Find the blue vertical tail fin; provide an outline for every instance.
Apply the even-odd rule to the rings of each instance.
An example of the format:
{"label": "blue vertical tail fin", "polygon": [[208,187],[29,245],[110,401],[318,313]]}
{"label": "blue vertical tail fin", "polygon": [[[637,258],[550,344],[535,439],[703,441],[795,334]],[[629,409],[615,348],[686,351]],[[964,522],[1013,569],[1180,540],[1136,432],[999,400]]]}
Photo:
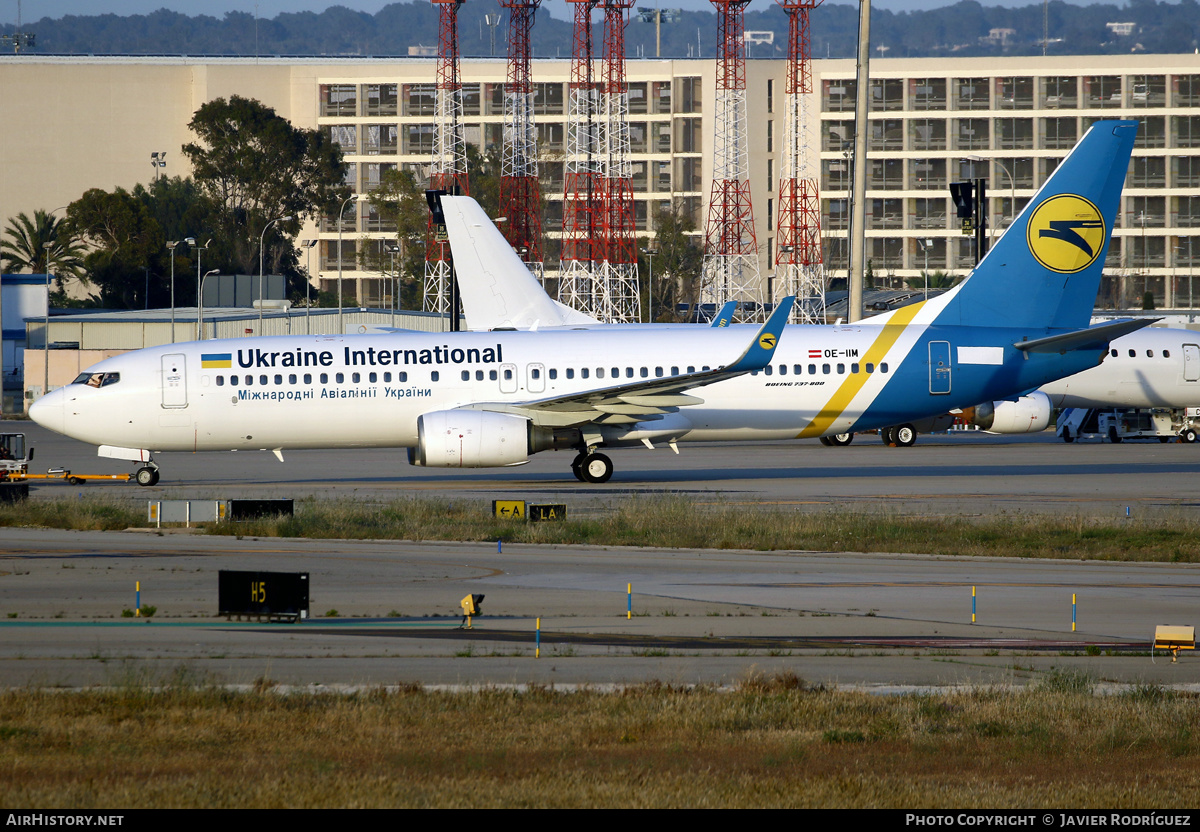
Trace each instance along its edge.
{"label": "blue vertical tail fin", "polygon": [[1139,123],[1129,120],[1096,121],[951,299],[939,320],[967,325],[1010,327],[1029,329],[1075,329],[1087,326],[1091,317]]}

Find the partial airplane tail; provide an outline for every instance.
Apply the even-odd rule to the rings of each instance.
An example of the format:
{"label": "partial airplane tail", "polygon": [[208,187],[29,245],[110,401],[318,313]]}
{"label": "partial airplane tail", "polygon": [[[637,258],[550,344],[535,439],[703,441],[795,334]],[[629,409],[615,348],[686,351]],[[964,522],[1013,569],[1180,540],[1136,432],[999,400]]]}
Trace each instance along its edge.
{"label": "partial airplane tail", "polygon": [[1137,122],[1128,119],[1095,122],[950,300],[940,321],[957,324],[1038,329],[1080,329],[1089,326],[1137,130]]}
{"label": "partial airplane tail", "polygon": [[582,325],[598,323],[595,319],[551,299],[479,204],[469,197],[442,195],[440,200],[456,270],[459,274],[470,274],[469,279],[459,279],[460,294],[468,327],[473,330],[488,330],[500,328],[527,329],[539,327]]}

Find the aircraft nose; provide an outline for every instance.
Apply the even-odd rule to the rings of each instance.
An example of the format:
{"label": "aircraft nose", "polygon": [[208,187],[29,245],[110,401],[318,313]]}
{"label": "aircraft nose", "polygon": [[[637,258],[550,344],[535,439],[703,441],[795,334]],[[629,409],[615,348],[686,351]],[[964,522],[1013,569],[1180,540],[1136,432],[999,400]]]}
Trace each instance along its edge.
{"label": "aircraft nose", "polygon": [[36,400],[30,407],[28,413],[30,419],[41,426],[59,433],[65,433],[65,418],[64,395],[61,390],[56,390]]}

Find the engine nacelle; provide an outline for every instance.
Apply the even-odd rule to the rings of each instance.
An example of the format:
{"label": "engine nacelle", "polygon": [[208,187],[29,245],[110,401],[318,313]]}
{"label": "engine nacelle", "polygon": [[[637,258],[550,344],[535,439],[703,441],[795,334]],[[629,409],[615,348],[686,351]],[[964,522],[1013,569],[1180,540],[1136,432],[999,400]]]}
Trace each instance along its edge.
{"label": "engine nacelle", "polygon": [[1040,432],[1049,427],[1052,410],[1052,406],[1049,396],[1039,390],[1020,397],[1017,401],[986,402],[974,408],[975,413],[972,422],[987,432],[997,434],[1016,434]]}
{"label": "engine nacelle", "polygon": [[455,409],[424,414],[418,418],[418,446],[409,450],[409,462],[414,465],[430,467],[455,467],[468,468],[514,466],[528,462],[530,438],[530,420],[510,414],[464,409]]}

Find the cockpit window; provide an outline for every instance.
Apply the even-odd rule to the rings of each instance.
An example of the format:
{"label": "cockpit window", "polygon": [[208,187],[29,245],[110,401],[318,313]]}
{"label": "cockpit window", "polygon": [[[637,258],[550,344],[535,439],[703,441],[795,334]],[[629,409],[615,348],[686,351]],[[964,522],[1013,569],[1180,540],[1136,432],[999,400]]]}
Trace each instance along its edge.
{"label": "cockpit window", "polygon": [[97,388],[109,386],[120,382],[120,374],[112,372],[106,373],[88,373],[86,372],[79,375],[71,384],[84,384],[88,386]]}

